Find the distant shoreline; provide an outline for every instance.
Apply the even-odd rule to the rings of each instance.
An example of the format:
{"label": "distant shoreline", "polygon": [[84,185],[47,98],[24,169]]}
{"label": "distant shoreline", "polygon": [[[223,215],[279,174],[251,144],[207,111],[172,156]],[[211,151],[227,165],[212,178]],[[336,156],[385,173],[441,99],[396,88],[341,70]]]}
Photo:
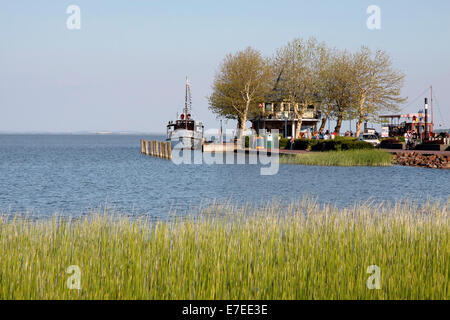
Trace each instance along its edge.
{"label": "distant shoreline", "polygon": [[0,135],[87,135],[91,136],[95,135],[104,136],[119,135],[126,136],[124,135],[130,136],[134,136],[149,135],[153,136],[158,135],[158,136],[165,135],[167,134],[163,132],[160,133],[156,132],[108,132],[104,131],[94,132],[8,132],[4,131],[6,132],[0,132]]}

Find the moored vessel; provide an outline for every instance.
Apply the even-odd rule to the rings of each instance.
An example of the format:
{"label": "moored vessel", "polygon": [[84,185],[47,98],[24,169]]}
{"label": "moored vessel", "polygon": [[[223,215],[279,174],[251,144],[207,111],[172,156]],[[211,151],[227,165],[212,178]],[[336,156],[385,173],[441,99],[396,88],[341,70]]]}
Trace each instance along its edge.
{"label": "moored vessel", "polygon": [[169,121],[167,128],[167,136],[166,140],[171,142],[173,149],[182,149],[201,150],[203,143],[203,135],[204,127],[201,121],[195,121],[190,114],[192,109],[190,84],[188,78],[186,78],[185,105],[182,114],[174,121]]}

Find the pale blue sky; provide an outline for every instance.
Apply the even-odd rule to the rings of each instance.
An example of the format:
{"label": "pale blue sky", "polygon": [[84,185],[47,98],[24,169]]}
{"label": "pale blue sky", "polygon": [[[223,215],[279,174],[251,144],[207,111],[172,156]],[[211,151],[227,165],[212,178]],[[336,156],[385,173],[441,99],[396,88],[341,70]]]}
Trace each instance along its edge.
{"label": "pale blue sky", "polygon": [[[2,1],[0,15],[0,131],[26,132],[31,131],[62,132],[93,130],[164,132],[166,122],[174,118],[183,105],[185,75],[190,76],[192,85],[194,115],[203,120],[208,128],[217,127],[219,123],[209,111],[206,97],[209,93],[214,74],[225,54],[252,46],[269,55],[295,37],[315,37],[333,46],[355,50],[362,45],[384,49],[391,53],[396,66],[407,74],[404,94],[413,99],[433,83],[442,116],[435,110],[435,117],[450,128],[450,1],[444,0],[420,1],[386,0],[252,1],[126,1],[76,0],[30,1]],[[372,4],[380,6],[382,15],[382,30],[371,31],[366,28],[366,8]],[[66,9],[71,3],[81,7],[81,30],[70,31],[66,27]],[[423,102],[422,98],[404,111],[415,112]],[[227,127],[234,127],[234,123],[229,122]]]}

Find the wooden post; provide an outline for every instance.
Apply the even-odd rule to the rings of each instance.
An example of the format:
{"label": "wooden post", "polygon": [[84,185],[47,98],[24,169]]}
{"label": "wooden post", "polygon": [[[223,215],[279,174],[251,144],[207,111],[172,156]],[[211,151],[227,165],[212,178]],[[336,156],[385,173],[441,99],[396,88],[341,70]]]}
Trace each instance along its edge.
{"label": "wooden post", "polygon": [[171,160],[172,158],[171,144],[170,140],[167,144],[168,146],[168,159]]}
{"label": "wooden post", "polygon": [[166,142],[150,140],[140,139],[141,149],[141,153],[144,155],[148,155],[165,159],[170,160],[172,159],[172,152],[171,143],[170,141]]}

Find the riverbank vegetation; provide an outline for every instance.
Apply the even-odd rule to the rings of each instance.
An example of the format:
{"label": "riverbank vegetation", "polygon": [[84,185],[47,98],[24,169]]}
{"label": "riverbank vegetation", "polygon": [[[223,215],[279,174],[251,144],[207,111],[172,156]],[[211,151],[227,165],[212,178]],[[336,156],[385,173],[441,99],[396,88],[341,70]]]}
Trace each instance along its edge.
{"label": "riverbank vegetation", "polygon": [[[313,38],[305,39],[296,38],[277,50],[272,57],[265,57],[258,51],[250,47],[244,50],[226,56],[217,70],[209,99],[210,108],[218,117],[236,120],[239,134],[246,130],[246,122],[250,119],[260,119],[266,115],[264,102],[283,103],[284,106],[276,110],[278,120],[283,120],[285,116],[289,117],[290,124],[295,124],[295,138],[300,138],[301,134],[303,119],[321,118],[321,124],[317,130],[322,133],[331,119],[336,120],[334,131],[339,135],[344,120],[354,120],[356,124],[356,138],[364,131],[362,127],[365,122],[378,122],[381,113],[398,111],[400,106],[408,100],[400,94],[404,84],[405,74],[395,68],[389,54],[382,50],[371,51],[366,45],[353,52],[330,47],[325,42],[320,42]],[[318,111],[312,116],[309,111],[310,107]]]}
{"label": "riverbank vegetation", "polygon": [[357,150],[372,150],[376,148],[373,144],[363,141],[359,141],[358,139],[349,137],[337,137],[334,139],[323,140],[309,139],[295,139],[291,147],[291,139],[281,138],[279,144],[280,149],[289,149],[296,150],[319,151],[334,151]]}
{"label": "riverbank vegetation", "polygon": [[351,150],[347,151],[314,152],[306,154],[286,155],[280,155],[280,164],[292,164],[316,166],[392,166],[392,156],[390,153],[380,150]]}
{"label": "riverbank vegetation", "polygon": [[[133,219],[108,214],[88,215],[76,220],[61,219],[29,221],[17,218],[0,217],[0,299],[449,299],[449,258],[450,254],[449,203],[426,203],[419,206],[408,203],[386,204],[363,204],[345,209],[317,205],[312,199],[286,205],[271,203],[261,207],[224,205],[215,204],[204,208],[193,217],[160,221]],[[68,283],[78,285],[80,290],[68,288]]]}

